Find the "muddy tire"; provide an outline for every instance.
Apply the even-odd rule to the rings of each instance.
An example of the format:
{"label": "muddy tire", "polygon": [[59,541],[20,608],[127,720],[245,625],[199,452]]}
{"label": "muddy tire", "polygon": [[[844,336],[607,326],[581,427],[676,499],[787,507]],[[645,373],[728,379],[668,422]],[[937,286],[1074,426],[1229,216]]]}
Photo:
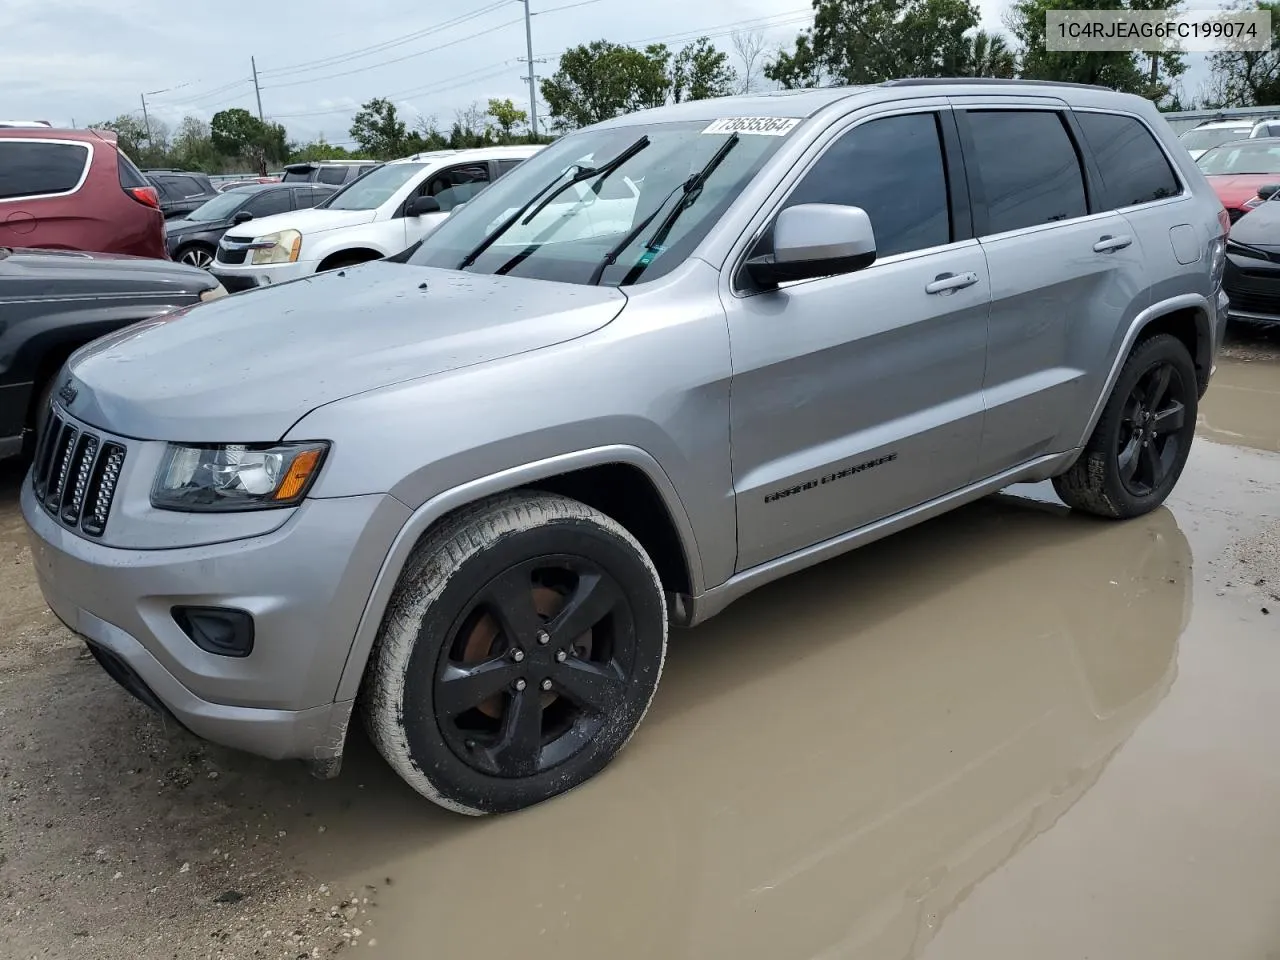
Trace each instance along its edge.
{"label": "muddy tire", "polygon": [[604,768],[626,743],[642,719],[654,695],[665,659],[667,628],[665,597],[656,570],[640,544],[616,521],[578,501],[550,494],[506,494],[458,512],[418,545],[405,568],[384,616],[361,698],[366,727],[383,757],[420,794],[449,810],[474,815],[512,811],[543,801],[581,784]]}
{"label": "muddy tire", "polygon": [[1198,391],[1194,364],[1184,344],[1172,335],[1160,334],[1138,343],[1125,363],[1100,418],[1080,458],[1069,470],[1052,480],[1056,492],[1068,507],[1108,518],[1128,518],[1147,513],[1162,504],[1175,485],[1185,465],[1194,435],[1198,406]]}

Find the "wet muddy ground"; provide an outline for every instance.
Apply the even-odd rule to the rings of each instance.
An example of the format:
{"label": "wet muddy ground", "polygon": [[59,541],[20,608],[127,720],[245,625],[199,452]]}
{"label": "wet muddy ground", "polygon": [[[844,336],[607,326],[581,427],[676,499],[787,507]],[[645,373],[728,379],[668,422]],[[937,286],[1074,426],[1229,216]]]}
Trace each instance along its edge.
{"label": "wet muddy ground", "polygon": [[297,765],[270,763],[201,743],[165,726],[113,684],[45,610],[32,576],[16,499],[19,470],[0,466],[0,958],[289,958],[364,955],[404,958],[789,958],[1188,959],[1280,958],[1280,334],[1236,332],[1201,412],[1200,441],[1168,508],[1124,525],[1069,515],[1045,485],[1021,487],[756,592],[702,628],[675,634],[663,684],[644,727],[610,769],[582,789],[519,815],[473,821],[438,811],[400,784],[357,732],[340,780],[315,782]]}

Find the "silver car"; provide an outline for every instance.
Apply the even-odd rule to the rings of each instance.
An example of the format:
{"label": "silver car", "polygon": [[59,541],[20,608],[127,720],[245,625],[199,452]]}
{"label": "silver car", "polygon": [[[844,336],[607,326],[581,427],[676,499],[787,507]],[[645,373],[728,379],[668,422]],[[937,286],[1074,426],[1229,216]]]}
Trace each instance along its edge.
{"label": "silver car", "polygon": [[46,601],[124,687],[202,737],[270,757],[307,759],[322,776],[336,773],[356,707],[385,758],[425,797],[463,814],[511,811],[562,793],[601,771],[633,734],[657,689],[670,625],[697,625],[751,589],[1017,482],[1050,479],[1071,507],[1116,519],[1147,513],[1164,501],[1183,470],[1225,322],[1223,207],[1149,101],[1096,88],[1009,82],[908,81],[695,102],[615,119],[565,136],[477,196],[422,242],[391,258],[193,307],[132,326],[81,349],[66,364],[21,501]]}

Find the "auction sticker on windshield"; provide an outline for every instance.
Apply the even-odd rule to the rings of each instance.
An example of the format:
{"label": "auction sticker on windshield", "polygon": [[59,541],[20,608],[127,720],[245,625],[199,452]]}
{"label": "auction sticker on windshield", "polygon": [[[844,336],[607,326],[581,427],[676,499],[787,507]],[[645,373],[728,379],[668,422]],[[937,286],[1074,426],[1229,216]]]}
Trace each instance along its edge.
{"label": "auction sticker on windshield", "polygon": [[701,134],[750,134],[770,136],[785,136],[802,121],[798,118],[766,117],[736,117],[718,119],[714,121],[703,130]]}

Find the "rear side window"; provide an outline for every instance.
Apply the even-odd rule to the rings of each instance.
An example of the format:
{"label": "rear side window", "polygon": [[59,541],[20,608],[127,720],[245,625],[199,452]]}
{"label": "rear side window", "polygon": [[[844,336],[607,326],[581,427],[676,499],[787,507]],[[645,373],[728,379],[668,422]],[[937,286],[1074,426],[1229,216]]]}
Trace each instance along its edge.
{"label": "rear side window", "polygon": [[309,182],[313,179],[312,175],[314,171],[311,169],[301,169],[299,170],[286,170],[282,178],[282,182]]}
{"label": "rear side window", "polygon": [[1113,114],[1078,112],[1076,116],[1088,145],[1097,160],[1106,192],[1105,205],[1109,210],[1159,200],[1181,194],[1181,187],[1164,153],[1145,126],[1135,118]]}
{"label": "rear side window", "polygon": [[117,149],[117,156],[118,176],[121,187],[127,190],[152,186],[127,155]]}
{"label": "rear side window", "polygon": [[0,142],[0,200],[70,193],[77,187],[85,174],[90,152],[87,145],[73,142],[38,142],[7,140]]}
{"label": "rear side window", "polygon": [[[973,155],[968,166],[975,167],[986,209],[974,209],[981,232],[988,235],[1085,216],[1087,209],[1084,181],[1077,153],[1060,114],[1054,111],[968,111],[967,118],[972,137]],[[984,211],[986,224],[981,226]]]}
{"label": "rear side window", "polygon": [[337,167],[320,167],[317,174],[317,181],[321,183],[339,185],[345,183],[347,178],[349,168],[342,166]]}
{"label": "rear side window", "polygon": [[881,257],[950,243],[951,237],[947,180],[936,114],[917,113],[869,121],[851,130],[830,146],[785,202],[787,207],[805,203],[825,203],[858,206],[868,213],[876,239],[877,256]]}
{"label": "rear side window", "polygon": [[500,178],[521,164],[524,161],[521,159],[510,159],[506,160],[499,160],[495,162],[497,176]]}
{"label": "rear side window", "polygon": [[194,177],[185,176],[164,177],[164,182],[171,195],[180,198],[187,198],[201,195],[205,191]]}

